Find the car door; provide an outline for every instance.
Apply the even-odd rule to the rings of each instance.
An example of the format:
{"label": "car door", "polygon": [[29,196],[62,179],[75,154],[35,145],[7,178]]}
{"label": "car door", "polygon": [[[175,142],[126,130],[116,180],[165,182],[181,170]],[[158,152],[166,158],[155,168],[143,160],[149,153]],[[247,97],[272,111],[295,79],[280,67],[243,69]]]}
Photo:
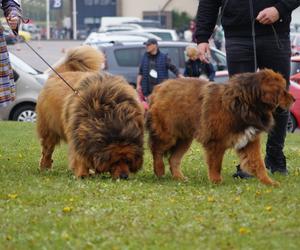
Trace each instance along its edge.
{"label": "car door", "polygon": [[144,52],[144,49],[141,47],[125,47],[123,48],[116,48],[113,52],[115,60],[115,64],[117,64],[112,67],[109,67],[108,70],[111,73],[116,75],[120,75],[124,76],[129,83],[135,86],[138,73],[138,69]]}

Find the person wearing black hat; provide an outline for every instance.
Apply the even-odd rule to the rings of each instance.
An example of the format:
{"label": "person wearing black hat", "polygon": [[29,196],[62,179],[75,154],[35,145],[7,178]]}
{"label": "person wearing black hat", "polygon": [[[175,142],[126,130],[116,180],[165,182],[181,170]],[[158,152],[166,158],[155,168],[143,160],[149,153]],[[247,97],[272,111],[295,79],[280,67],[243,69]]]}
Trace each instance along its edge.
{"label": "person wearing black hat", "polygon": [[143,44],[146,46],[146,51],[141,61],[141,62],[137,79],[137,90],[140,95],[141,99],[146,98],[152,93],[154,86],[160,83],[169,78],[168,71],[172,71],[177,77],[184,77],[180,73],[176,66],[172,64],[170,58],[159,50],[158,43],[156,39],[151,38]]}

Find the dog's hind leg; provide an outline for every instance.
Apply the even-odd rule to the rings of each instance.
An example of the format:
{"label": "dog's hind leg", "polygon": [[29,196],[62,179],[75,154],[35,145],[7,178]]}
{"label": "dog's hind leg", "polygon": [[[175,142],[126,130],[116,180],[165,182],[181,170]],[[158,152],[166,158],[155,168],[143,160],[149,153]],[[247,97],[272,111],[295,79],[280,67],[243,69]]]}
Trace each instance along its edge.
{"label": "dog's hind leg", "polygon": [[153,156],[153,162],[154,172],[157,177],[160,177],[164,175],[165,173],[165,167],[163,159],[165,154],[169,151],[175,143],[176,142],[174,138],[169,137],[165,137],[164,140],[151,138],[151,142],[150,146]]}
{"label": "dog's hind leg", "polygon": [[176,144],[171,150],[171,155],[169,159],[170,168],[172,175],[175,180],[184,180],[186,179],[184,175],[182,173],[180,167],[182,158],[187,151],[190,147],[192,142],[192,139],[188,139],[186,140],[178,140]]}
{"label": "dog's hind leg", "polygon": [[258,136],[255,140],[249,143],[243,148],[237,151],[238,155],[239,155],[240,159],[241,168],[247,172],[254,175],[263,183],[267,185],[271,185],[276,186],[280,183],[274,181],[268,176],[264,162],[261,155],[260,148],[260,137]]}
{"label": "dog's hind leg", "polygon": [[53,160],[52,159],[52,155],[56,145],[59,143],[60,139],[60,137],[53,133],[48,133],[47,136],[41,138],[42,153],[39,165],[41,170],[46,170],[51,168]]}
{"label": "dog's hind leg", "polygon": [[208,167],[208,176],[211,182],[216,183],[216,184],[221,182],[222,181],[221,172],[223,158],[225,151],[225,149],[217,144],[218,143],[214,143],[208,146],[204,146],[205,151],[206,155],[206,160]]}

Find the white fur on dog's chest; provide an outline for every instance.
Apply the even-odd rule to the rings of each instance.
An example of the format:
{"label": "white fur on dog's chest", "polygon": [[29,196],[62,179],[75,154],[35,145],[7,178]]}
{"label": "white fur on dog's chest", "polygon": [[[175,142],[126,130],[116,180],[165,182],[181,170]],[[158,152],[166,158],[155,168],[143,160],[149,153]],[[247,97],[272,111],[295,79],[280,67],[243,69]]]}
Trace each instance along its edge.
{"label": "white fur on dog's chest", "polygon": [[258,131],[257,129],[251,126],[244,130],[244,133],[240,135],[239,136],[235,144],[234,143],[234,148],[237,150],[239,150],[245,147],[249,142],[253,141]]}

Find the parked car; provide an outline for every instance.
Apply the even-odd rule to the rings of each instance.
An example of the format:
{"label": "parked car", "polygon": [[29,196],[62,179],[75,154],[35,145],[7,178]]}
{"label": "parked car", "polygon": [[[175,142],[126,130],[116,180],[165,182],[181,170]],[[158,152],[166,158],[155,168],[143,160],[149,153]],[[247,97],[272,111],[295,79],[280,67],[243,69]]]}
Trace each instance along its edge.
{"label": "parked car", "polygon": [[94,32],[90,33],[90,34],[84,42],[83,44],[90,45],[96,45],[105,43],[105,44],[109,43],[126,42],[138,42],[142,43],[146,41],[150,38],[155,38],[159,40],[160,38],[155,36],[151,34],[143,33],[136,33],[129,31],[129,33],[125,32],[112,32],[104,33]]}
{"label": "parked car", "polygon": [[161,28],[161,23],[159,21],[155,20],[141,20],[139,21],[135,21],[123,22],[123,24],[135,24],[139,25],[144,28]]}
{"label": "parked car", "polygon": [[289,133],[290,132],[294,132],[297,128],[300,128],[300,85],[292,81],[290,83],[290,88],[289,90],[295,99],[295,101],[290,110],[290,116],[287,129]]}
{"label": "parked car", "polygon": [[296,55],[300,55],[300,33],[295,33],[297,34],[294,34],[292,39],[291,41],[291,45],[292,55],[294,56]]}
{"label": "parked car", "polygon": [[[39,26],[31,22],[32,23],[22,23],[20,27],[20,31],[23,31],[28,32],[33,40],[40,40],[41,38],[41,34],[40,32],[41,30]],[[25,38],[28,39],[28,38],[29,37]],[[26,39],[25,41],[27,41]]]}
{"label": "parked car", "polygon": [[291,59],[291,74],[290,72],[291,78],[289,78],[293,81],[298,82],[296,83],[300,84],[300,56],[293,56]]}
{"label": "parked car", "polygon": [[144,27],[138,24],[135,24],[138,22],[126,22],[128,23],[124,23],[115,25],[109,25],[104,28],[100,29],[100,33],[104,33],[120,31],[133,31],[146,33],[150,33],[157,36],[161,38],[161,40],[170,41],[178,41],[179,39],[178,35],[176,31],[172,29],[168,29],[151,27]]}
{"label": "parked car", "polygon": [[[117,75],[121,75],[125,77],[129,83],[135,86],[138,69],[141,59],[145,51],[145,47],[142,42],[133,42],[129,43],[109,43],[99,44],[97,47],[105,54],[106,58],[106,70],[111,73]],[[182,74],[184,73],[185,62],[187,59],[185,55],[185,48],[192,43],[185,42],[159,41],[159,47],[162,52],[167,53],[171,60],[173,64],[177,66]],[[216,76],[215,80],[221,82],[225,81],[228,77],[226,58],[224,53],[214,48],[211,48],[212,62],[216,70]],[[172,77],[172,74],[169,75]]]}
{"label": "parked car", "polygon": [[112,25],[119,25],[125,22],[137,21],[141,21],[141,19],[137,17],[122,17],[117,16],[113,17],[102,17],[101,20],[101,26],[99,27],[99,31],[105,31],[106,27]]}
{"label": "parked car", "polygon": [[41,90],[43,85],[47,79],[47,75],[40,72],[34,69],[29,65],[16,56],[10,52],[10,59],[14,73],[14,77],[16,85],[16,97],[15,101],[8,106],[0,108],[0,120],[12,120],[26,122],[35,122],[36,118],[35,107],[39,93]]}
{"label": "parked car", "polygon": [[151,33],[161,38],[162,40],[167,41],[178,41],[179,39],[178,35],[176,31],[172,29],[167,29],[149,28],[145,28],[144,31],[148,33]]}

